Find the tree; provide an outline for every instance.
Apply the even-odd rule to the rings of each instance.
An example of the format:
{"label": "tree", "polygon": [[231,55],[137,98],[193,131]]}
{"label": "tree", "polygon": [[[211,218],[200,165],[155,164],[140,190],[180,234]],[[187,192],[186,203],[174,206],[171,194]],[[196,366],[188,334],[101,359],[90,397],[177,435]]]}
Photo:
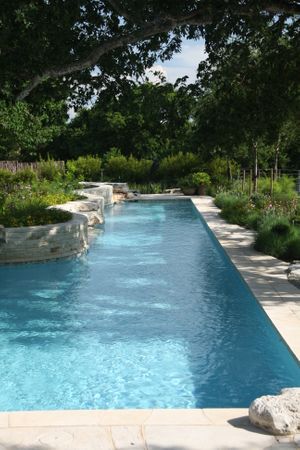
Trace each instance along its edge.
{"label": "tree", "polygon": [[203,143],[210,148],[228,157],[244,157],[237,153],[241,149],[249,148],[248,159],[254,167],[254,189],[258,172],[259,147],[269,151],[270,155],[264,154],[264,158],[273,156],[273,149],[278,144],[282,126],[287,117],[291,116],[299,107],[299,81],[298,70],[300,61],[298,49],[299,45],[299,24],[295,22],[286,23],[283,18],[275,18],[271,24],[260,28],[259,32],[253,30],[237,40],[228,41],[212,49],[208,59],[199,66],[199,83],[202,89],[202,95],[198,103],[195,124],[195,135],[198,141]]}
{"label": "tree", "polygon": [[206,37],[208,41],[208,51],[212,44],[210,36],[214,34],[219,39],[235,35],[250,26],[256,28],[261,21],[270,21],[273,17],[281,16],[287,18],[300,13],[300,2],[293,0],[264,0],[257,2],[250,0],[229,0],[225,2],[213,0],[167,0],[163,2],[156,0],[71,0],[30,0],[26,2],[22,0],[2,0],[0,8],[0,20],[2,27],[0,35],[1,52],[0,57],[1,74],[0,83],[2,96],[7,99],[25,100],[29,97],[31,102],[42,96],[57,98],[65,98],[72,93],[79,94],[84,100],[105,84],[115,80],[142,73],[146,67],[150,67],[157,58],[169,59],[175,51],[180,51],[182,37],[193,38]]}
{"label": "tree", "polygon": [[62,132],[63,126],[62,124],[65,120],[67,116],[66,106],[64,102],[47,102],[41,107],[39,111],[32,114],[30,105],[20,102],[14,105],[6,105],[4,101],[0,101],[0,159],[36,160],[43,147]]}
{"label": "tree", "polygon": [[190,118],[195,100],[193,93],[194,85],[186,85],[186,78],[177,80],[174,86],[162,79],[157,83],[132,83],[124,86],[122,91],[116,96],[108,89],[102,90],[95,105],[89,109],[83,109],[68,126],[65,133],[48,146],[46,151],[55,155],[62,154],[65,158],[88,154],[97,154],[102,155],[108,152],[111,148],[115,147],[121,150],[123,155],[129,156],[131,154],[139,158],[147,158],[159,159],[168,154],[186,150],[186,138],[191,126]]}

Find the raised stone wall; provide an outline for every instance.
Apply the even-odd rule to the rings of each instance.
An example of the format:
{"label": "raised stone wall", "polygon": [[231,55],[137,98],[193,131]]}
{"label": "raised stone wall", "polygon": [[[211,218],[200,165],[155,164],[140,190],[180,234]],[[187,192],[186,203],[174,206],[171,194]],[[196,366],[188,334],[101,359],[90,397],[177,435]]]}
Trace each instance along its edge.
{"label": "raised stone wall", "polygon": [[78,190],[78,193],[86,197],[86,200],[80,200],[66,203],[62,205],[56,205],[55,208],[62,209],[73,213],[73,217],[70,221],[63,223],[49,225],[29,227],[5,228],[0,226],[0,263],[30,262],[47,260],[78,255],[88,248],[88,226],[92,226],[104,223],[104,207],[113,204],[113,186],[100,183],[93,184],[90,188],[90,183],[83,183],[84,189]]}
{"label": "raised stone wall", "polygon": [[112,185],[108,185],[101,183],[94,183],[84,182],[80,184],[82,184],[83,188],[76,191],[78,194],[89,197],[89,195],[92,195],[98,197],[96,198],[102,197],[104,198],[104,202],[105,206],[112,205],[113,203],[113,187]]}
{"label": "raised stone wall", "polygon": [[27,227],[9,228],[2,229],[0,244],[0,263],[29,262],[47,260],[78,255],[88,248],[88,222],[87,218],[79,214],[73,214],[73,218],[68,222],[49,225]]}

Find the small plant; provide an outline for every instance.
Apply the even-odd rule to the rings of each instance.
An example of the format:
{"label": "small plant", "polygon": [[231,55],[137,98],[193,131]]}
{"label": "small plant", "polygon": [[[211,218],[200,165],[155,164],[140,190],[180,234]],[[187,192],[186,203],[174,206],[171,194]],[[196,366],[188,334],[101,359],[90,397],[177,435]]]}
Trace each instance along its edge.
{"label": "small plant", "polygon": [[196,187],[202,185],[209,186],[211,182],[210,176],[207,173],[203,172],[197,172],[192,174],[192,179]]}

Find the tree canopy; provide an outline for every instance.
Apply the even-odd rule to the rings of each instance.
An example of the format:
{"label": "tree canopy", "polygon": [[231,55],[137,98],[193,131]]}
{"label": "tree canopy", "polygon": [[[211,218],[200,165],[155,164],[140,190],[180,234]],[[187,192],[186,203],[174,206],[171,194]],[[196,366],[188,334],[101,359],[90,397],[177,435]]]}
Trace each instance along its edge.
{"label": "tree canopy", "polygon": [[87,96],[91,95],[112,81],[119,81],[127,77],[140,74],[158,58],[167,59],[180,50],[182,38],[194,39],[205,37],[208,51],[213,51],[218,42],[247,33],[247,29],[256,28],[276,17],[288,18],[300,13],[300,2],[291,0],[230,0],[226,1],[206,0],[167,0],[163,2],[155,0],[31,0],[24,2],[24,0],[2,0],[0,7],[0,20],[1,26],[0,39],[1,93],[4,98],[22,100],[29,97],[32,102],[50,95],[53,98],[65,98],[71,95],[85,101]]}

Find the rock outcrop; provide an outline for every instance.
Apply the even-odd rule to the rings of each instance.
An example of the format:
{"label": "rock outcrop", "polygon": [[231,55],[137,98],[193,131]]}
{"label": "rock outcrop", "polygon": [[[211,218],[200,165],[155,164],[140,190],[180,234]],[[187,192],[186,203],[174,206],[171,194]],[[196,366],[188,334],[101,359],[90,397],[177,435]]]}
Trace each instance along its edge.
{"label": "rock outcrop", "polygon": [[268,395],[260,397],[252,402],[249,409],[249,418],[251,423],[275,435],[288,435],[300,432],[300,388],[287,388],[282,390],[280,394],[274,396]]}

